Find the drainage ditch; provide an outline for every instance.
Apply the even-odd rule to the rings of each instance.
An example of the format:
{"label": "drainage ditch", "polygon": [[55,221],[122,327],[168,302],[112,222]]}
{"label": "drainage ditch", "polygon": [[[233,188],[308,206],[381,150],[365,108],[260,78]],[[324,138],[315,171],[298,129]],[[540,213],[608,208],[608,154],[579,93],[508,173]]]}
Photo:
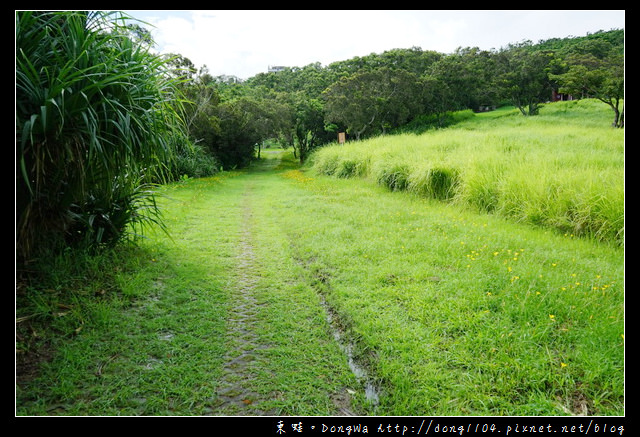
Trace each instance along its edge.
{"label": "drainage ditch", "polygon": [[344,332],[336,321],[336,317],[334,312],[325,300],[324,296],[320,295],[321,299],[321,303],[325,310],[327,320],[331,329],[334,338],[340,348],[347,357],[349,366],[352,372],[358,381],[363,384],[365,393],[365,398],[369,404],[375,407],[379,406],[380,391],[367,371],[364,365],[360,364],[354,355],[355,345],[348,340]]}
{"label": "drainage ditch", "polygon": [[349,367],[356,378],[364,387],[365,397],[366,401],[374,408],[379,405],[381,391],[374,379],[368,371],[366,365],[357,359],[357,345],[350,339],[340,323],[340,319],[337,313],[326,300],[325,296],[330,276],[327,272],[321,270],[316,267],[309,269],[309,262],[297,257],[298,262],[309,270],[314,280],[311,285],[319,296],[321,304],[325,311],[327,321],[335,341],[347,358]]}

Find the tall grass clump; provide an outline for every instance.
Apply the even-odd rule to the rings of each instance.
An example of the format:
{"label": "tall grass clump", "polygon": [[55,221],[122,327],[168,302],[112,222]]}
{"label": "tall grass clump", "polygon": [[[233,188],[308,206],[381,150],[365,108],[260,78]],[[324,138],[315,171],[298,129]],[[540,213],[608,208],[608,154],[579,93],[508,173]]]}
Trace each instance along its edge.
{"label": "tall grass clump", "polygon": [[326,149],[332,151],[335,153],[330,153],[314,154],[308,162],[313,162],[313,166],[316,172],[329,176],[333,176],[336,172],[339,159],[339,155],[334,152],[338,149],[330,148]]}
{"label": "tall grass clump", "polygon": [[455,168],[443,166],[430,166],[426,165],[413,171],[409,179],[408,190],[421,196],[441,200],[449,200],[454,197],[459,183],[459,171]]}
{"label": "tall grass clump", "polygon": [[16,13],[16,180],[17,245],[20,257],[29,258],[34,249],[53,241],[61,241],[65,244],[80,242],[93,247],[112,244],[131,234],[131,225],[160,224],[159,210],[155,206],[153,186],[166,176],[173,160],[175,147],[183,138],[179,101],[173,81],[166,72],[166,61],[150,53],[145,45],[133,37],[121,14],[102,12],[56,12],[25,11]]}
{"label": "tall grass clump", "polygon": [[314,160],[316,170],[320,171],[327,162],[339,169],[347,159],[351,167],[361,165],[368,170],[359,174],[395,191],[406,190],[421,196],[468,206],[482,212],[498,214],[520,222],[556,229],[567,234],[590,237],[621,244],[624,238],[624,131],[609,128],[608,119],[610,115],[607,106],[591,98],[579,101],[559,102],[544,106],[537,117],[520,117],[512,111],[504,110],[467,117],[454,126],[417,135],[408,133],[374,138],[344,146],[326,147],[317,151]]}
{"label": "tall grass clump", "polygon": [[401,161],[390,159],[392,160],[381,160],[373,164],[373,175],[377,183],[386,187],[393,191],[402,191],[407,189],[409,185],[409,180],[411,172],[411,168],[408,164]]}

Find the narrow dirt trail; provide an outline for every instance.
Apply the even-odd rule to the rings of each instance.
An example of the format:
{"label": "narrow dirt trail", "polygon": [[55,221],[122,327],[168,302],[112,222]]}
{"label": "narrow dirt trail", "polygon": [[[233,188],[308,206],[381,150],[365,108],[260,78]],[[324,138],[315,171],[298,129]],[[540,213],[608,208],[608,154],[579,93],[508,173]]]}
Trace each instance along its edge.
{"label": "narrow dirt trail", "polygon": [[224,358],[224,365],[218,391],[219,409],[228,415],[245,415],[250,406],[250,415],[277,415],[276,411],[262,409],[260,404],[266,400],[255,389],[255,372],[261,371],[260,352],[268,350],[270,346],[261,342],[258,333],[258,318],[261,305],[256,296],[261,292],[259,267],[254,246],[256,227],[254,209],[255,181],[247,181],[242,196],[242,222],[237,254],[235,260],[234,284],[231,290],[231,299],[233,303],[230,307],[227,319],[227,353]]}
{"label": "narrow dirt trail", "polygon": [[[99,330],[85,329],[66,346],[65,355],[82,357],[82,368],[71,377],[66,372],[69,363],[65,359],[44,384],[34,385],[32,399],[23,402],[25,411],[38,411],[42,414],[99,415],[280,416],[328,416],[353,414],[352,399],[359,384],[350,371],[347,358],[337,344],[327,323],[327,314],[306,267],[299,262],[284,216],[292,214],[292,205],[303,205],[313,193],[301,188],[286,175],[296,164],[278,151],[245,170],[229,172],[215,177],[190,180],[166,187],[160,200],[169,232],[150,235],[141,245],[139,264],[130,272],[122,272],[122,293],[131,295],[131,305],[109,316]],[[71,396],[61,399],[47,385],[52,380],[79,387]],[[296,219],[305,213],[294,208]],[[63,372],[66,379],[56,376]]]}
{"label": "narrow dirt trail", "polygon": [[[227,415],[245,415],[249,406],[252,415],[275,415],[276,411],[260,409],[260,403],[264,400],[255,389],[254,373],[259,370],[258,361],[260,352],[270,347],[261,342],[257,335],[258,325],[259,302],[256,296],[260,293],[259,270],[254,245],[256,226],[254,210],[257,183],[255,179],[247,179],[244,183],[241,204],[241,229],[238,242],[238,252],[235,258],[234,280],[232,285],[230,298],[233,303],[229,308],[227,319],[227,353],[224,357],[224,364],[218,390],[218,408]],[[274,159],[265,171],[269,170],[280,162]]]}

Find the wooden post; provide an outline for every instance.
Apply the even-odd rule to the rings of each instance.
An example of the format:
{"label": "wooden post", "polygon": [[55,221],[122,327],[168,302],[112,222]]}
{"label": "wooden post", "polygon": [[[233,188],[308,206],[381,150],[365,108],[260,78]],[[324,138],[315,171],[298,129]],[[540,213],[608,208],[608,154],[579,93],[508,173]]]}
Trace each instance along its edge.
{"label": "wooden post", "polygon": [[340,144],[344,144],[345,142],[345,133],[343,132],[339,132],[338,135],[338,143]]}

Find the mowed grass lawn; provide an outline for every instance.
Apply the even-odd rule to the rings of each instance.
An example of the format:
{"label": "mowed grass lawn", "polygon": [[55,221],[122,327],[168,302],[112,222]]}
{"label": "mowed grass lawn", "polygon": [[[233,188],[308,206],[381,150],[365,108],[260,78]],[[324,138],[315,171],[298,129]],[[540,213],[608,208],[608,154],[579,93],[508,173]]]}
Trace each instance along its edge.
{"label": "mowed grass lawn", "polygon": [[[18,403],[20,414],[339,415],[624,415],[624,249],[619,244],[599,241],[474,210],[465,205],[428,198],[409,192],[393,192],[369,178],[330,178],[309,167],[298,167],[288,152],[274,152],[247,171],[223,173],[217,177],[186,181],[163,187],[161,204],[172,239],[158,233],[150,236],[138,249],[135,268],[121,269],[116,276],[119,287],[118,298],[86,310],[84,328],[59,347],[57,356],[45,367],[40,378],[20,389]],[[379,396],[375,403],[366,397],[364,381],[352,375],[347,356],[336,340],[336,331],[353,346],[352,357],[365,369]],[[235,383],[242,404],[229,404],[220,389]],[[248,348],[253,349],[234,375],[231,364]]]}

